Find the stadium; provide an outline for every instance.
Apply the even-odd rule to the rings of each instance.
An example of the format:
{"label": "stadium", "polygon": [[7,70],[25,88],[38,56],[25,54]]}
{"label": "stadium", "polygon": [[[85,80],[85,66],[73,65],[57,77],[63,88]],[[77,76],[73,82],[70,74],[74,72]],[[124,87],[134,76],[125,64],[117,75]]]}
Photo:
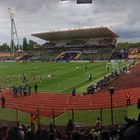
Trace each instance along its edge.
{"label": "stadium", "polygon": [[[116,59],[110,59],[113,53],[112,49],[116,49],[117,37],[119,36],[106,27],[101,27],[99,28],[87,28],[72,30],[66,30],[43,33],[36,33],[31,35],[50,41],[44,44],[44,49],[54,56],[51,60],[49,59],[46,63],[39,61],[39,62],[31,58],[35,58],[35,52],[26,53],[21,56],[15,56],[16,63],[6,62],[1,62],[1,70],[3,71],[1,74],[1,86],[3,87],[2,92],[6,99],[6,108],[14,109],[18,107],[18,111],[33,113],[39,109],[39,113],[42,118],[47,117],[50,121],[52,118],[54,123],[58,121],[58,125],[64,125],[66,122],[61,119],[65,118],[66,121],[70,118],[71,113],[75,111],[75,115],[71,118],[75,117],[75,123],[80,126],[93,124],[91,117],[96,118],[98,115],[105,116],[110,109],[110,100],[109,87],[113,86],[114,88],[113,101],[114,115],[119,117],[119,120],[113,120],[115,124],[123,123],[123,118],[127,112],[123,113],[126,107],[126,101],[125,94],[131,91],[133,98],[130,104],[136,104],[139,97],[139,82],[138,74],[139,64],[132,64],[133,61],[126,61],[126,58],[121,59],[114,61]],[[23,85],[27,84],[32,86],[32,93],[28,97],[28,92],[24,95],[20,95],[19,91],[15,92],[14,89],[9,90],[8,88],[15,86],[19,88],[22,83]],[[101,118],[104,123],[108,125],[112,123],[106,118]],[[34,86],[35,82],[38,86],[38,93],[36,94],[34,90]],[[84,116],[89,114],[89,111],[91,115],[88,120],[83,120]],[[74,97],[71,92],[73,88],[76,88],[76,94]],[[91,80],[87,79],[89,74],[93,76]],[[15,115],[12,111],[12,118],[16,119]],[[20,121],[21,116],[19,115],[16,121]],[[101,53],[106,55],[100,58]],[[126,73],[131,69],[131,74]],[[12,73],[10,73],[10,69],[14,69]],[[58,56],[54,55],[57,51]],[[85,57],[80,57],[81,55],[85,55]],[[25,84],[22,80],[25,79]],[[110,118],[110,115],[106,116]]]}
{"label": "stadium", "polygon": [[118,42],[119,34],[115,33],[111,28],[101,26],[99,27],[88,27],[56,30],[52,31],[33,33],[31,35],[37,38],[44,40],[44,44],[38,47],[35,42],[30,50],[18,50],[13,44],[13,39],[11,42],[11,52],[0,52],[0,93],[1,97],[0,120],[0,138],[3,136],[4,132],[8,132],[8,127],[17,125],[17,130],[13,130],[12,133],[16,133],[13,131],[24,132],[25,136],[22,140],[31,139],[35,139],[49,140],[54,139],[67,140],[82,139],[103,140],[106,136],[106,140],[120,140],[120,138],[128,140],[129,128],[139,125],[139,118],[137,119],[139,115],[140,102],[139,98],[140,86],[139,88],[140,80],[139,76],[140,74],[140,63],[139,65],[140,52],[138,48],[118,48]]}

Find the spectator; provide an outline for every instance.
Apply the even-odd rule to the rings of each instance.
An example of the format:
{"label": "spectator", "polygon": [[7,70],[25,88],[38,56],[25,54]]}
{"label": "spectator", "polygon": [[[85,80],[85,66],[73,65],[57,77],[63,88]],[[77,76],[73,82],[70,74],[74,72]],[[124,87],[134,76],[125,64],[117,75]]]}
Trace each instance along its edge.
{"label": "spectator", "polygon": [[16,127],[14,127],[9,130],[9,134],[7,140],[24,140],[20,133],[19,129],[16,125]]}
{"label": "spectator", "polygon": [[36,136],[35,138],[35,133],[31,132],[33,131],[28,131],[25,136],[25,139],[23,140],[35,140]]}
{"label": "spectator", "polygon": [[70,118],[69,120],[66,127],[66,133],[68,137],[68,139],[71,139],[71,136],[74,129],[74,124],[72,120]]}
{"label": "spectator", "polygon": [[66,129],[69,131],[73,131],[74,129],[74,124],[72,120],[70,118],[69,121],[68,121]]}
{"label": "spectator", "polygon": [[4,126],[0,128],[0,140],[7,140],[8,134],[8,126]]}
{"label": "spectator", "polygon": [[124,140],[140,140],[140,114],[139,114],[137,122],[136,122],[129,127],[125,130],[123,136],[124,134]]}
{"label": "spectator", "polygon": [[115,128],[115,127],[112,126],[110,134],[112,139],[116,139],[117,137],[117,132]]}
{"label": "spectator", "polygon": [[110,137],[109,132],[108,132],[104,130],[105,131],[101,131],[99,135],[99,140],[110,140]]}
{"label": "spectator", "polygon": [[95,129],[97,132],[102,130],[102,123],[99,117],[98,117],[95,125]]}
{"label": "spectator", "polygon": [[22,138],[24,139],[25,133],[24,135],[23,127],[21,126],[19,126],[19,132]]}
{"label": "spectator", "polygon": [[72,140],[80,140],[80,135],[77,129],[73,131],[72,136]]}
{"label": "spectator", "polygon": [[49,135],[48,140],[56,140],[56,131],[54,126],[51,122],[49,125]]}

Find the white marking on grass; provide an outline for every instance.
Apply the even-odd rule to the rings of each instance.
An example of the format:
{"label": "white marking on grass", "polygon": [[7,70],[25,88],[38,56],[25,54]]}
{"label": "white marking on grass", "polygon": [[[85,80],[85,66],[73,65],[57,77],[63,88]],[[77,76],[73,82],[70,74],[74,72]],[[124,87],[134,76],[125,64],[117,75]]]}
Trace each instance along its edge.
{"label": "white marking on grass", "polygon": [[0,67],[2,68],[6,68],[8,66],[1,65]]}
{"label": "white marking on grass", "polygon": [[[80,82],[75,84],[75,85],[70,86],[60,91],[63,92],[68,89],[72,88],[78,85],[83,82],[87,81],[88,80],[84,80]],[[93,81],[92,80],[92,82],[93,82]]]}
{"label": "white marking on grass", "polygon": [[67,113],[66,109],[64,109],[64,113],[63,113],[54,119],[57,120],[58,119],[66,113]]}

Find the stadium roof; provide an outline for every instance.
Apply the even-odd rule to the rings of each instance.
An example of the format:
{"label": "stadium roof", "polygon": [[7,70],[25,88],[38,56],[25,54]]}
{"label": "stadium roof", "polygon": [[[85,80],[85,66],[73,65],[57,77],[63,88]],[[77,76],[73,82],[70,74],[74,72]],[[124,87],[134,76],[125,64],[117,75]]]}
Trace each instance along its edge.
{"label": "stadium roof", "polygon": [[106,27],[100,27],[98,28],[80,28],[74,29],[64,30],[54,31],[48,32],[38,33],[34,33],[31,35],[47,41],[65,40],[70,39],[76,39],[91,38],[107,37],[119,37],[118,35]]}

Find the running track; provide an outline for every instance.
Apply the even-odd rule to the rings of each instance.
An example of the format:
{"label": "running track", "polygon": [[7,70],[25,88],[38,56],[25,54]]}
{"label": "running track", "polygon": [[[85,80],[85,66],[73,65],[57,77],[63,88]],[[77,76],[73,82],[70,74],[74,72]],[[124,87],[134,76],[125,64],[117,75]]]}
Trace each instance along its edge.
{"label": "running track", "polygon": [[[20,111],[32,113],[35,112],[38,107],[40,108],[40,113],[42,116],[46,116],[50,118],[52,118],[52,108],[54,109],[55,113],[55,117],[57,117],[62,114],[66,111],[73,109],[76,110],[92,110],[102,108],[109,108],[110,106],[110,95],[107,90],[91,95],[82,96],[78,95],[74,96],[71,96],[71,94],[61,94],[37,93],[33,93],[32,95],[24,97],[13,97],[9,91],[6,89],[3,93],[6,99],[6,107],[8,108],[15,109],[16,105]],[[131,70],[131,74],[125,74],[121,75],[118,79],[114,80],[111,84],[115,87],[115,93],[113,96],[113,106],[116,107],[122,107],[126,105],[126,102],[125,95],[127,92],[131,93],[132,97],[131,104],[136,104],[139,97],[140,99],[140,64],[135,65]]]}

